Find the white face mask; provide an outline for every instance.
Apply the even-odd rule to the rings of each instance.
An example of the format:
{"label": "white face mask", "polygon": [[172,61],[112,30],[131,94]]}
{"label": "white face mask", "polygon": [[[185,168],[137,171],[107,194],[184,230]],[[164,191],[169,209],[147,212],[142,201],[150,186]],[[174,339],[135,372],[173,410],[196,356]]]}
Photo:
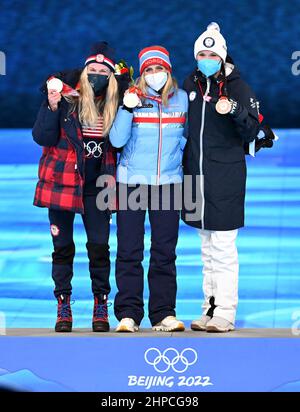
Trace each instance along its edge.
{"label": "white face mask", "polygon": [[163,88],[163,87],[167,81],[168,77],[167,73],[163,71],[160,72],[152,74],[149,74],[145,75],[145,80],[149,87],[158,92],[159,90]]}

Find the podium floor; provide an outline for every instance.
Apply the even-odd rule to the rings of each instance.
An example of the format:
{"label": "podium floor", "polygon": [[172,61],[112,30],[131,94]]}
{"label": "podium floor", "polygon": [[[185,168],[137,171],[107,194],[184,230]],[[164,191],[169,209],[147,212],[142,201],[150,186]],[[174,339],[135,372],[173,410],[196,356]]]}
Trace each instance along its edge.
{"label": "podium floor", "polygon": [[154,332],[150,329],[142,329],[136,333],[117,333],[112,330],[110,333],[93,333],[90,329],[78,328],[74,328],[72,333],[55,333],[53,329],[45,328],[9,328],[6,332],[6,336],[15,337],[77,337],[112,338],[156,338],[166,337],[168,338],[172,337],[181,338],[299,338],[299,335],[293,334],[290,328],[245,328],[237,329],[228,333],[214,333],[200,332],[189,330],[184,331],[186,332],[174,332],[170,333],[160,332]]}
{"label": "podium floor", "polygon": [[173,333],[157,333],[148,328],[142,328],[140,332],[132,334],[108,333],[94,333],[89,329],[74,328],[74,332],[67,334],[57,334],[50,328],[6,328],[7,335],[0,336],[0,388],[17,391],[44,392],[90,392],[105,393],[116,392],[145,393],[161,392],[300,392],[300,340],[290,338],[299,337],[291,329],[239,328],[233,332],[222,334],[190,331]]}

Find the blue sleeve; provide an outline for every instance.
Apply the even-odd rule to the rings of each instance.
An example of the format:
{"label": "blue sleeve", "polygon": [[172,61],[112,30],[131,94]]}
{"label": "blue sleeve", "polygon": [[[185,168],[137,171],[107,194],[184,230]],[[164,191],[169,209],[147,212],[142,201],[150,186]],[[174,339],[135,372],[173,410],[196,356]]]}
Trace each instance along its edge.
{"label": "blue sleeve", "polygon": [[132,126],[133,114],[126,110],[124,110],[120,107],[117,114],[110,131],[109,136],[110,141],[112,145],[116,148],[120,148],[124,146],[131,137],[132,130]]}
{"label": "blue sleeve", "polygon": [[184,91],[182,92],[184,93],[183,96],[184,101],[185,113],[186,119],[184,127],[183,134],[180,140],[180,147],[183,151],[186,144],[188,136],[188,97],[186,92]]}
{"label": "blue sleeve", "polygon": [[47,101],[44,101],[40,109],[38,114],[37,119],[33,127],[32,133],[33,139],[36,143],[42,146],[48,147],[55,146],[58,142],[60,135],[60,111],[59,109],[53,112],[49,109]]}

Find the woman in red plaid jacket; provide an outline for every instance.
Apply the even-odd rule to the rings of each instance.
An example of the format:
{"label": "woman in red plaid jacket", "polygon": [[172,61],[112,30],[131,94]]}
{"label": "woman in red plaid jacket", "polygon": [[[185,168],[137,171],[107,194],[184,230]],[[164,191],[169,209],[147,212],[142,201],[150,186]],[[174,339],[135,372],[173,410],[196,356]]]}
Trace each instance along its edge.
{"label": "woman in red plaid jacket", "polygon": [[108,135],[124,90],[128,87],[129,76],[122,76],[121,83],[115,74],[114,51],[105,41],[94,45],[83,69],[61,74],[57,76],[65,83],[61,92],[51,86],[48,80],[48,97],[41,107],[33,129],[33,140],[44,148],[39,165],[39,180],[35,191],[34,206],[47,207],[54,250],[52,254],[52,275],[55,285],[54,294],[58,301],[58,313],[55,328],[55,332],[72,332],[72,313],[70,303],[72,289],[71,282],[73,275],[73,261],[75,253],[75,246],[73,238],[73,225],[76,212],[81,214],[87,236],[87,249],[94,301],[93,320],[92,324],[94,332],[105,332],[109,330],[107,307],[107,297],[110,291],[109,275],[110,271],[109,238],[111,210],[95,201],[102,188],[95,185],[99,175],[108,177],[106,185],[113,187],[115,182],[116,154],[109,141]]}

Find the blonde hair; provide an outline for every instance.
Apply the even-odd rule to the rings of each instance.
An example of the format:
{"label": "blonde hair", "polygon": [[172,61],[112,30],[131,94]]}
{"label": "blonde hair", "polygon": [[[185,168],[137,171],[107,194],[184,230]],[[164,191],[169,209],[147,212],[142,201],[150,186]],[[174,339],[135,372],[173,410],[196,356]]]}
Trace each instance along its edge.
{"label": "blonde hair", "polygon": [[[166,83],[165,84],[161,95],[162,99],[162,102],[164,106],[168,106],[169,100],[168,96],[173,88],[175,92],[178,90],[178,85],[176,79],[172,77],[170,72],[168,70],[167,72],[168,78]],[[149,87],[146,82],[145,77],[145,71],[144,71],[141,76],[137,79],[135,84],[139,87],[143,94],[147,94],[147,88]]]}
{"label": "blonde hair", "polygon": [[118,107],[118,102],[119,98],[118,91],[118,84],[113,72],[111,73],[106,93],[105,99],[99,99],[95,101],[94,91],[88,80],[87,71],[87,67],[85,67],[80,76],[80,97],[67,97],[66,100],[73,105],[70,111],[74,111],[76,107],[78,107],[79,122],[90,127],[96,126],[100,113],[103,117],[103,134],[104,136],[108,135],[116,114]]}

